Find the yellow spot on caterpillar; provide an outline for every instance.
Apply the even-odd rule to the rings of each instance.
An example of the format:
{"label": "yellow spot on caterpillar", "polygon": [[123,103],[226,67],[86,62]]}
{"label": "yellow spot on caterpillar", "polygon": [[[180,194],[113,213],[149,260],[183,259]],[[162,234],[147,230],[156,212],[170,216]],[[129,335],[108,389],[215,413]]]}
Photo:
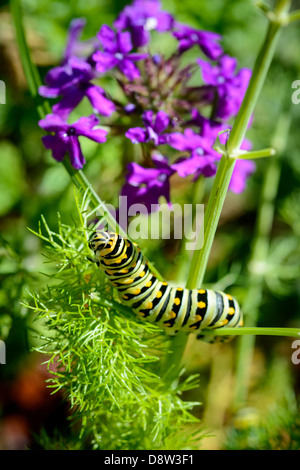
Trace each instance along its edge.
{"label": "yellow spot on caterpillar", "polygon": [[146,287],[150,287],[152,285],[152,281],[148,281],[145,285]]}
{"label": "yellow spot on caterpillar", "polygon": [[160,291],[158,291],[156,295],[157,298],[161,298],[162,296],[162,292]]}
{"label": "yellow spot on caterpillar", "polygon": [[178,287],[177,290],[178,291],[183,291],[183,288],[182,287]]}
{"label": "yellow spot on caterpillar", "polygon": [[141,290],[142,289],[137,288],[139,289],[135,289],[133,293],[135,295],[136,295],[140,294]]}
{"label": "yellow spot on caterpillar", "polygon": [[115,274],[114,273],[114,271],[112,270],[106,270],[105,272],[109,275]]}
{"label": "yellow spot on caterpillar", "polygon": [[133,268],[136,267],[136,263],[137,264],[135,261],[132,265]]}
{"label": "yellow spot on caterpillar", "polygon": [[201,289],[197,291],[201,294],[204,294],[206,292],[205,289]]}
{"label": "yellow spot on caterpillar", "polygon": [[199,315],[195,315],[195,322],[198,322],[202,320],[202,317]]}
{"label": "yellow spot on caterpillar", "polygon": [[197,325],[193,325],[188,328],[190,329],[197,329],[198,328]]}
{"label": "yellow spot on caterpillar", "polygon": [[153,304],[150,300],[146,305],[145,308],[151,310],[153,308]]}
{"label": "yellow spot on caterpillar", "polygon": [[200,301],[199,303],[198,301],[197,307],[201,309],[206,307],[206,303],[202,301]]}
{"label": "yellow spot on caterpillar", "polygon": [[141,312],[137,312],[138,315],[144,317],[147,315],[145,314],[147,313],[143,312],[139,311]]}
{"label": "yellow spot on caterpillar", "polygon": [[140,273],[140,277],[143,277],[145,275],[145,271],[143,271]]}
{"label": "yellow spot on caterpillar", "polygon": [[128,297],[127,295],[123,295],[122,297],[125,301],[126,299],[127,301]]}
{"label": "yellow spot on caterpillar", "polygon": [[180,305],[180,300],[178,297],[174,299],[174,304],[176,305]]}
{"label": "yellow spot on caterpillar", "polygon": [[128,273],[129,270],[127,269],[123,269],[119,272],[121,273],[125,273],[124,274]]}
{"label": "yellow spot on caterpillar", "polygon": [[229,322],[227,321],[229,320],[225,319],[220,323],[219,322],[218,326],[223,326],[227,324]]}
{"label": "yellow spot on caterpillar", "polygon": [[232,307],[230,307],[228,311],[229,316],[230,315],[233,315],[235,313],[235,309]]}
{"label": "yellow spot on caterpillar", "polygon": [[231,295],[227,294],[227,296],[229,300],[233,300],[233,297]]}
{"label": "yellow spot on caterpillar", "polygon": [[127,280],[126,278],[123,282],[122,280],[122,284],[129,284],[133,283],[133,279],[129,278]]}
{"label": "yellow spot on caterpillar", "polygon": [[166,282],[162,282],[162,283],[163,286],[167,286],[169,284]]}
{"label": "yellow spot on caterpillar", "polygon": [[169,319],[172,319],[176,317],[177,316],[175,312],[174,311],[170,311],[168,315]]}
{"label": "yellow spot on caterpillar", "polygon": [[166,327],[170,327],[171,325],[171,323],[166,322],[168,323],[164,322],[164,324]]}

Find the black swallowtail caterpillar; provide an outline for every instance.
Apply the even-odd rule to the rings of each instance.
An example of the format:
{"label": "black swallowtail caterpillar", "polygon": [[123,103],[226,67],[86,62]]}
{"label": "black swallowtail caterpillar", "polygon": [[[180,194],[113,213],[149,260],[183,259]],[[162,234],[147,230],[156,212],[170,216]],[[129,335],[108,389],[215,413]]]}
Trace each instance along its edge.
{"label": "black swallowtail caterpillar", "polygon": [[204,289],[189,289],[171,286],[166,282],[160,281],[149,268],[147,259],[143,255],[138,245],[115,233],[99,231],[90,239],[89,246],[95,254],[95,261],[107,276],[109,281],[118,291],[123,304],[127,305],[140,317],[151,322],[155,322],[173,336],[181,330],[189,332],[196,332],[205,328],[234,327],[242,326],[243,321],[241,311],[237,302],[233,297],[222,292]]}

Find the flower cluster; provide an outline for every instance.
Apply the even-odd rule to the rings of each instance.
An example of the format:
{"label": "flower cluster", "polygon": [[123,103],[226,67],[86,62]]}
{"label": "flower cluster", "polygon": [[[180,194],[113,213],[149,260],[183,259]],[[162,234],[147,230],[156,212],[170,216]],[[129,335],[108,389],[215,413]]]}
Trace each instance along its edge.
{"label": "flower cluster", "polygon": [[[129,204],[140,202],[147,206],[158,205],[161,195],[170,203],[170,178],[175,174],[182,178],[191,177],[193,182],[201,176],[210,177],[215,175],[220,155],[213,147],[220,132],[230,128],[230,121],[238,112],[252,73],[246,68],[238,69],[237,60],[224,53],[221,43],[222,37],[214,32],[199,30],[178,22],[171,14],[163,10],[159,0],[134,0],[132,4],[125,7],[112,26],[102,25],[96,37],[84,42],[79,39],[85,24],[83,19],[74,20],[70,27],[67,43],[62,63],[48,72],[45,78],[45,85],[38,90],[43,97],[58,99],[51,112],[39,125],[51,134],[43,138],[45,147],[52,150],[53,157],[60,162],[68,152],[73,168],[81,169],[85,162],[78,137],[82,136],[100,143],[105,142],[110,128],[120,133],[134,145],[141,144],[142,151],[139,161],[130,163],[121,194],[129,197]],[[253,161],[239,160],[236,165],[230,185],[231,190],[237,193],[244,191],[247,179],[255,169]],[[151,52],[151,39],[153,34],[168,34],[177,46],[168,56]],[[68,124],[71,113],[84,98],[90,102],[93,114]],[[123,96],[123,100],[112,96],[99,85],[102,77],[108,75],[115,79]],[[192,48],[199,52],[199,57],[187,66],[184,54]],[[100,116],[107,121],[104,130],[100,125]],[[190,86],[191,77],[198,81],[199,86]],[[244,148],[248,148],[250,143],[244,142]]]}

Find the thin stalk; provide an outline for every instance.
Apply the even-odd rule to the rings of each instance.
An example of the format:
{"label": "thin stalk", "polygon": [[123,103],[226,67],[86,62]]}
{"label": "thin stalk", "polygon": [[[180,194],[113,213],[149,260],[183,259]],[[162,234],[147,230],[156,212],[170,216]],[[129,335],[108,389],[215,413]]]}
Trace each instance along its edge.
{"label": "thin stalk", "polygon": [[[38,92],[39,87],[42,83],[39,73],[35,65],[32,61],[25,34],[22,18],[22,10],[19,0],[11,0],[10,5],[12,16],[15,24],[16,36],[21,59],[31,95],[36,105],[38,114],[41,119],[45,118],[46,114],[51,113],[51,108],[48,102],[41,99]],[[90,198],[91,204],[93,208],[100,212],[101,216],[104,217],[110,229],[117,232],[124,237],[127,237],[127,234],[117,222],[93,188],[82,170],[75,170],[66,157],[62,162],[73,183],[83,194],[87,193]],[[160,274],[154,266],[149,262],[151,268],[160,279],[162,279]]]}
{"label": "thin stalk", "polygon": [[[194,251],[186,286],[190,289],[200,287],[203,281],[211,249],[228,188],[234,168],[235,160],[238,154],[258,98],[262,88],[272,60],[282,26],[286,23],[286,16],[292,0],[277,0],[273,11],[268,13],[269,24],[265,39],[262,46],[255,63],[249,85],[240,109],[234,123],[228,139],[226,152],[222,156],[217,172],[209,199],[204,220],[204,239],[202,249],[198,249],[203,240],[198,240],[198,245]],[[178,335],[172,345],[173,352],[167,356],[164,368],[168,372],[173,364],[173,370],[172,375],[176,374],[179,370],[187,339],[185,335]],[[174,369],[174,362],[176,358],[177,364]]]}
{"label": "thin stalk", "polygon": [[[264,273],[262,268],[268,256],[269,251],[270,235],[274,218],[275,204],[280,178],[281,168],[279,159],[286,146],[289,133],[290,121],[290,115],[286,114],[282,114],[279,119],[274,132],[273,142],[278,151],[278,156],[270,161],[265,173],[262,188],[261,199],[258,212],[252,251],[248,264],[248,270],[249,274],[247,295],[242,306],[245,317],[245,324],[253,329],[257,322],[259,310],[258,309],[261,304],[263,293],[263,287]],[[250,378],[250,371],[253,358],[255,343],[255,336],[251,336],[241,338],[238,344],[236,367],[236,380],[234,396],[234,406],[238,407],[245,402],[248,393]]]}
{"label": "thin stalk", "polygon": [[228,139],[226,152],[223,155],[217,172],[205,215],[204,243],[201,250],[195,250],[191,265],[190,272],[187,284],[190,288],[201,286],[203,281],[212,245],[225,199],[235,163],[235,158],[238,154],[257,101],[269,69],[282,26],[282,20],[285,16],[290,4],[290,0],[277,0],[269,25],[264,42],[259,53],[255,63],[249,85],[237,116],[234,123]]}
{"label": "thin stalk", "polygon": [[[243,327],[238,329],[234,328],[216,329],[214,333],[217,336],[241,336],[245,337],[261,335],[275,336],[279,336],[298,337],[300,334],[300,328],[287,328],[283,327],[283,328],[277,327],[279,328],[265,327]],[[207,330],[208,335],[212,330]],[[205,332],[205,330],[202,331]]]}
{"label": "thin stalk", "polygon": [[[25,35],[22,18],[22,12],[19,0],[11,0],[11,11],[14,21],[18,46],[23,67],[27,80],[30,92],[33,99],[36,104],[39,116],[42,120],[49,113],[51,113],[51,108],[48,102],[41,99],[38,90],[42,83],[39,73],[35,65],[32,61]],[[83,192],[87,191],[90,197],[92,206],[101,212],[101,215],[105,217],[109,226],[113,229],[117,227],[120,234],[126,236],[125,232],[118,226],[116,221],[105,206],[105,205],[94,190],[84,174],[81,170],[77,171],[73,168],[69,161],[65,158],[62,163],[70,176],[74,185]]]}

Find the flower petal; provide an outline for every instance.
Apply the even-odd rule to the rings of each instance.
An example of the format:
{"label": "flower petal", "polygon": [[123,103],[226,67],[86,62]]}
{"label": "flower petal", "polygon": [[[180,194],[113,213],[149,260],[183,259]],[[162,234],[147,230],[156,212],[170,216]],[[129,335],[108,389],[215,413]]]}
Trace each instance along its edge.
{"label": "flower petal", "polygon": [[52,155],[54,159],[60,162],[63,160],[66,153],[68,149],[68,146],[61,140],[56,136],[51,135],[47,135],[42,137],[43,145],[44,143],[45,148],[52,151]]}
{"label": "flower petal", "polygon": [[73,167],[78,170],[82,168],[85,163],[85,160],[81,150],[80,144],[77,136],[73,135],[74,136],[70,136],[69,143],[69,150],[70,160]]}
{"label": "flower petal", "polygon": [[104,90],[100,87],[96,85],[90,85],[86,90],[85,94],[90,101],[93,107],[94,111],[95,111],[105,116],[110,116],[115,110],[115,106],[113,102],[108,99],[104,96]]}
{"label": "flower petal", "polygon": [[77,136],[81,135],[99,143],[102,143],[106,141],[106,136],[108,131],[103,129],[96,129],[94,128],[99,122],[98,118],[94,115],[87,117],[83,117],[79,119],[74,124],[73,122],[72,126],[76,131]]}
{"label": "flower petal", "polygon": [[125,134],[126,137],[130,139],[132,143],[136,144],[137,143],[141,143],[146,142],[146,132],[143,128],[137,127],[135,128],[130,128]]}

